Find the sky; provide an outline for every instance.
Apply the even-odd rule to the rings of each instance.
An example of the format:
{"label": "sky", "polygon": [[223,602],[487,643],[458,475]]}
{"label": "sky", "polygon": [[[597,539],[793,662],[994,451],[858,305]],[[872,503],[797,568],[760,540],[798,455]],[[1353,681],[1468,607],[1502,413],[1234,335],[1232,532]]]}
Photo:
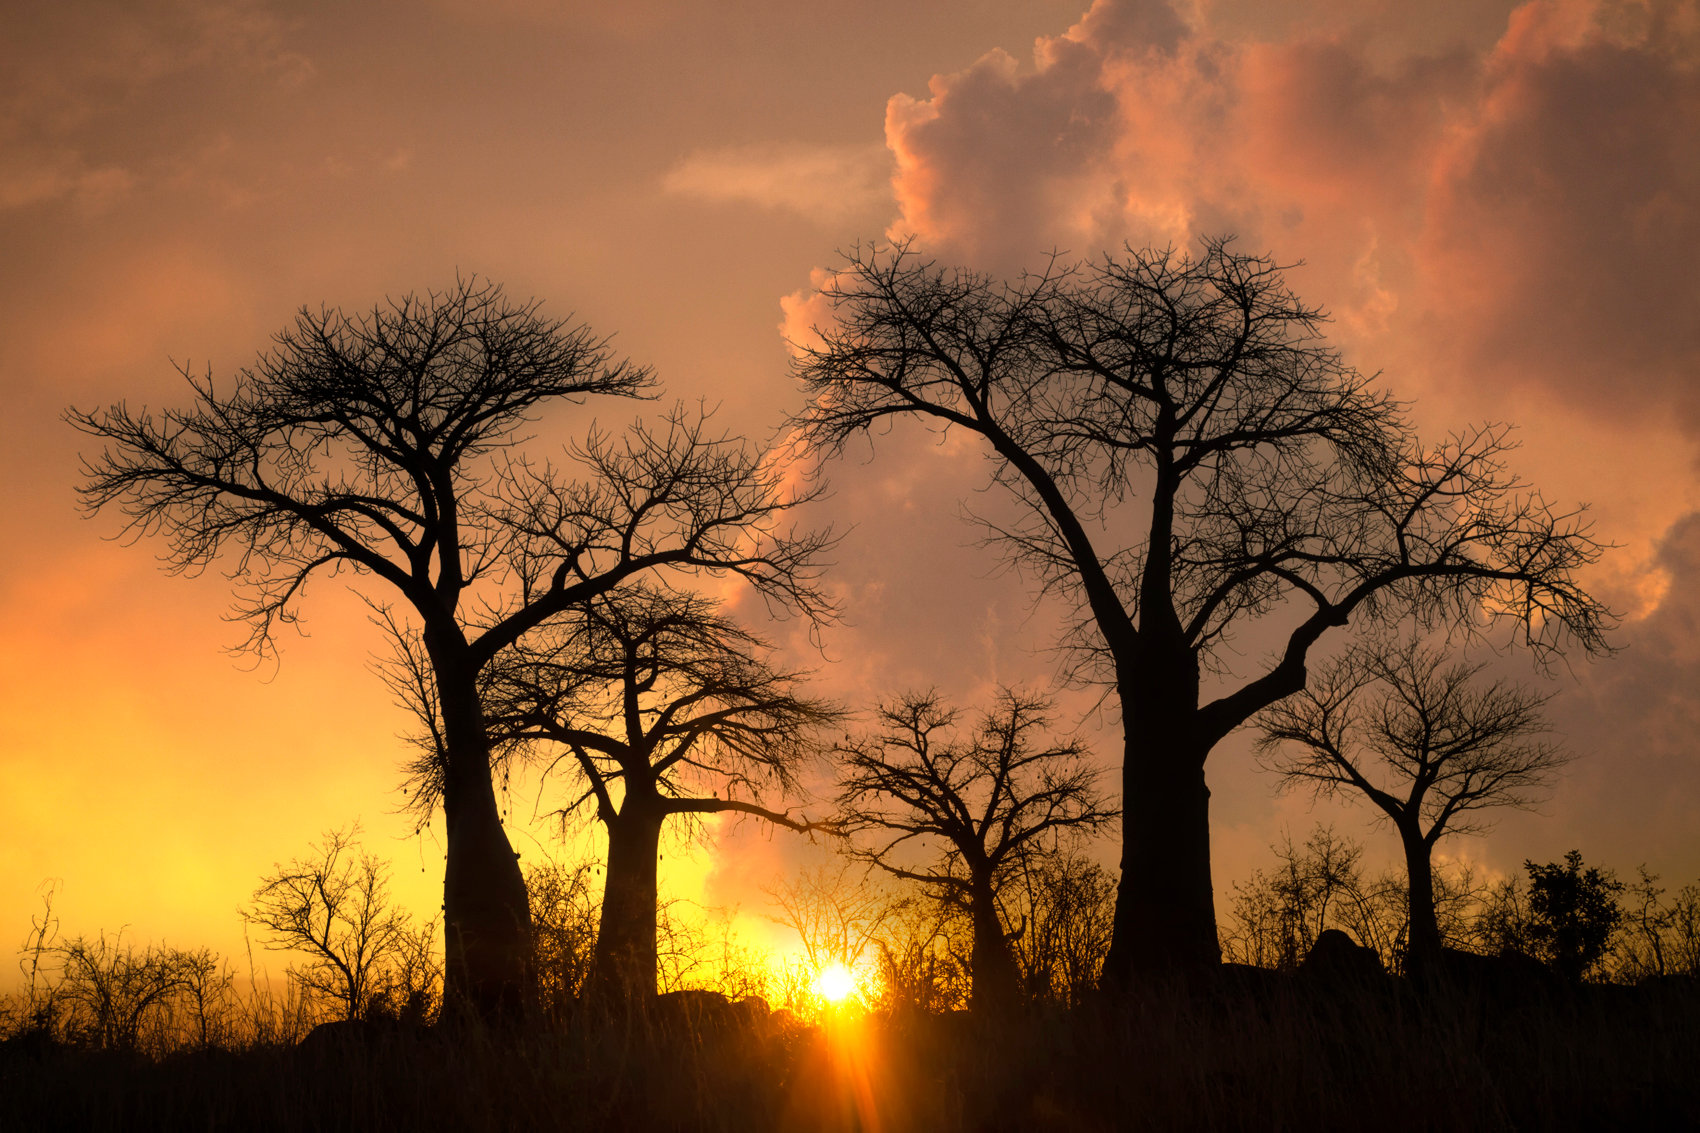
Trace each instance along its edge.
{"label": "sky", "polygon": [[[235,655],[226,579],[167,576],[156,544],[115,542],[116,517],[82,518],[74,491],[85,440],[60,420],[65,407],[181,404],[176,362],[225,374],[251,361],[302,304],[359,308],[475,272],[589,325],[660,375],[668,397],[716,405],[725,426],[766,443],[801,402],[784,345],[815,313],[809,289],[856,242],[912,236],[943,261],[1011,275],[1054,248],[1078,256],[1228,233],[1289,265],[1293,289],[1332,312],[1331,338],[1355,367],[1379,374],[1431,436],[1488,420],[1518,425],[1517,471],[1560,505],[1586,504],[1609,553],[1588,580],[1624,616],[1610,660],[1577,659],[1553,679],[1552,724],[1578,758],[1540,813],[1507,816],[1489,836],[1444,847],[1496,874],[1577,849],[1627,874],[1642,862],[1677,885],[1700,878],[1700,476],[1700,6],[1690,0],[1480,0],[1258,3],[1253,0],[869,0],[859,3],[500,0],[346,4],[244,0],[25,1],[10,6],[0,52],[0,514],[9,537],[0,546],[0,947],[22,940],[50,882],[65,929],[242,951],[237,909],[272,864],[300,854],[322,830],[356,821],[394,866],[398,896],[425,915],[440,901],[441,841],[397,813],[403,718],[370,668],[381,641],[354,597],[328,582],[309,595],[305,630],[271,667]],[[829,470],[835,492],[811,517],[848,530],[831,577],[848,616],[812,657],[792,629],[780,633],[826,694],[855,707],[927,684],[973,707],[1001,681],[1046,686],[1054,621],[955,517],[985,478],[974,446],[902,430]],[[1270,841],[1332,821],[1392,861],[1391,835],[1360,811],[1277,794],[1236,736],[1210,760],[1218,893],[1267,862]],[[762,890],[826,851],[748,823],[717,832],[712,849],[671,846],[664,867],[675,895],[741,913],[745,933],[774,939]],[[547,787],[510,800],[522,855],[569,854],[531,814],[560,805]],[[542,451],[643,410],[622,404],[549,421],[530,444]]]}

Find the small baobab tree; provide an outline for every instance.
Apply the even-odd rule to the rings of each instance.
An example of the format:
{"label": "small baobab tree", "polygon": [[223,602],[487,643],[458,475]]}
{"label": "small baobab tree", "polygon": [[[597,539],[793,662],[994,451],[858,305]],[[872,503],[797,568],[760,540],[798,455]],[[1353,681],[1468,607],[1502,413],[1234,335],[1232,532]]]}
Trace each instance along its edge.
{"label": "small baobab tree", "polygon": [[816,731],[840,716],[834,706],[803,694],[803,675],[774,665],[769,644],[724,614],[718,602],[702,595],[637,584],[591,600],[524,639],[488,672],[482,695],[494,735],[548,759],[545,776],[565,771],[583,792],[560,811],[563,817],[588,804],[609,835],[606,880],[588,993],[604,1006],[644,1002],[657,992],[658,859],[662,832],[671,820],[726,814],[751,816],[798,832],[810,829],[806,821],[768,804],[798,791],[797,770],[815,749]]}
{"label": "small baobab tree", "polygon": [[1483,832],[1490,823],[1487,810],[1534,806],[1569,757],[1548,739],[1540,711],[1548,698],[1507,680],[1482,680],[1483,664],[1458,661],[1414,636],[1401,641],[1373,640],[1357,643],[1321,671],[1302,692],[1265,710],[1259,717],[1261,758],[1290,785],[1310,785],[1318,796],[1368,800],[1392,824],[1400,837],[1408,880],[1409,928],[1406,969],[1420,974],[1439,957],[1442,941],[1436,910],[1432,857],[1435,846],[1446,836]]}
{"label": "small baobab tree", "polygon": [[837,751],[841,763],[836,826],[852,840],[852,853],[895,877],[922,884],[939,897],[965,907],[972,923],[971,1002],[975,1010],[1001,1012],[1018,1003],[1020,980],[999,898],[1039,857],[1054,851],[1061,834],[1097,829],[1115,816],[1094,785],[1097,775],[1078,740],[1055,740],[1049,734],[1051,703],[1043,697],[1005,689],[966,737],[956,727],[957,714],[934,692],[909,694],[878,707],[876,728],[844,742]]}

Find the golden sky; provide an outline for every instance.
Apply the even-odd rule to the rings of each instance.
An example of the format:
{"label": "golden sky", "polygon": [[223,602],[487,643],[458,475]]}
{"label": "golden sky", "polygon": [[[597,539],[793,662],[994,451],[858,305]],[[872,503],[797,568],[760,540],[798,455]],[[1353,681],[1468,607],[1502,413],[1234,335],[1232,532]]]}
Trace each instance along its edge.
{"label": "golden sky", "polygon": [[[1626,872],[1642,861],[1678,883],[1699,877],[1700,489],[1695,464],[1700,398],[1700,9],[1693,0],[1454,0],[1448,3],[1101,0],[867,0],[863,3],[522,0],[347,4],[241,0],[30,0],[10,6],[0,48],[0,452],[7,540],[0,547],[0,947],[22,939],[44,879],[63,880],[57,908],[71,932],[129,925],[135,937],[240,950],[235,911],[263,872],[329,827],[360,818],[415,909],[436,908],[441,848],[394,814],[402,718],[367,665],[379,638],[336,584],[320,584],[279,666],[254,672],[221,650],[239,640],[222,577],[167,578],[150,547],[107,542],[116,522],[76,516],[78,435],[58,420],[64,407],[180,402],[172,359],[224,373],[247,362],[303,303],[360,306],[476,271],[586,321],[661,375],[669,396],[720,403],[726,424],[765,440],[797,404],[779,325],[806,323],[811,272],[858,239],[913,232],[942,257],[1010,273],[1054,246],[1077,253],[1230,231],[1289,262],[1296,291],[1333,311],[1336,340],[1360,368],[1379,371],[1431,432],[1499,418],[1522,426],[1522,470],[1554,500],[1591,502],[1601,536],[1619,544],[1594,581],[1627,615],[1619,657],[1564,674],[1552,718],[1581,757],[1543,814],[1508,818],[1491,837],[1450,847],[1499,870],[1570,849]],[[858,705],[920,683],[972,700],[1001,680],[1046,681],[1049,620],[975,548],[954,509],[982,478],[974,451],[899,433],[871,463],[843,463],[820,519],[855,525],[835,576],[852,623],[829,635],[822,690]],[[1260,864],[1272,838],[1313,821],[1304,799],[1277,798],[1234,740],[1212,758],[1218,891]],[[759,914],[762,886],[809,856],[796,840],[743,827],[674,875],[677,892]],[[538,447],[571,440],[587,417],[548,423]],[[541,830],[515,830],[521,852],[536,853]]]}

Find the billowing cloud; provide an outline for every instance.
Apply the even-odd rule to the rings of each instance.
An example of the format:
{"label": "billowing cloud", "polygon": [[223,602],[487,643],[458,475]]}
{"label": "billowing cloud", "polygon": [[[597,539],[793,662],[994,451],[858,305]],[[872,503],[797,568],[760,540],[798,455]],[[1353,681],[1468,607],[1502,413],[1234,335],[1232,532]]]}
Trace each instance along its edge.
{"label": "billowing cloud", "polygon": [[1184,244],[1204,233],[1237,232],[1248,246],[1309,262],[1304,291],[1334,311],[1344,340],[1429,377],[1462,372],[1478,383],[1528,387],[1641,420],[1673,404],[1692,421],[1700,338],[1700,283],[1691,267],[1700,249],[1700,54],[1695,3],[1533,0],[1514,11],[1491,51],[1456,44],[1398,55],[1343,22],[1273,40],[1242,40],[1206,22],[1184,27],[1160,0],[1101,0],[1065,35],[1039,40],[1030,65],[995,51],[960,73],[934,78],[928,99],[894,96],[887,109],[887,139],[898,161],[896,235],[913,233],[944,254],[1007,272],[1056,246],[1082,254],[1121,244]]}
{"label": "billowing cloud", "polygon": [[1653,412],[1670,404],[1692,424],[1700,421],[1700,279],[1693,267],[1700,243],[1700,33],[1694,4],[1573,6],[1532,3],[1518,10],[1486,67],[1480,98],[1457,118],[1432,164],[1426,217],[1415,243],[1422,274],[1418,299],[1436,337],[1450,331],[1460,360],[1499,379],[1533,385],[1601,412]]}
{"label": "billowing cloud", "polygon": [[662,184],[667,192],[718,203],[745,203],[768,209],[785,211],[828,225],[841,226],[889,205],[890,156],[881,145],[815,146],[796,144],[765,144],[694,152],[684,157],[665,174]]}

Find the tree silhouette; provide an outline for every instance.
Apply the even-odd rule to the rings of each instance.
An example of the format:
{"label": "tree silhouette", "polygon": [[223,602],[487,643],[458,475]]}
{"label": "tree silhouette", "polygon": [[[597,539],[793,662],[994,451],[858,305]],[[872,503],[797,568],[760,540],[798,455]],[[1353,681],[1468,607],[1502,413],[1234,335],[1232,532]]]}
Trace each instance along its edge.
{"label": "tree silhouette", "polygon": [[1331,928],[1348,932],[1359,944],[1372,949],[1385,965],[1397,957],[1398,944],[1407,937],[1404,889],[1392,878],[1365,877],[1362,866],[1363,847],[1352,839],[1337,835],[1330,826],[1318,826],[1301,846],[1286,832],[1271,848],[1278,862],[1273,870],[1256,869],[1245,882],[1233,884],[1223,936],[1224,953],[1233,962],[1288,971],[1297,970],[1323,932]]}
{"label": "tree silhouette", "polygon": [[[1108,979],[1213,964],[1219,959],[1210,868],[1206,759],[1216,743],[1263,708],[1303,688],[1308,650],[1350,619],[1407,613],[1477,631],[1508,621],[1543,655],[1571,643],[1600,651],[1610,614],[1574,577],[1601,552],[1578,512],[1554,509],[1505,470],[1508,430],[1493,426],[1460,433],[1439,444],[1419,444],[1399,407],[1320,338],[1323,316],[1291,293],[1277,264],[1211,239],[1195,258],[1160,249],[1045,270],[1012,283],[934,267],[908,246],[846,258],[823,291],[834,317],[813,346],[799,346],[798,372],[816,397],[800,421],[804,436],[828,455],[890,417],[910,417],[979,437],[995,483],[1023,505],[1018,522],[987,525],[1008,559],[1075,605],[1068,676],[1100,683],[1119,700],[1123,726],[1123,859]],[[1258,671],[1239,679],[1230,642],[1250,621],[1280,625],[1285,644]]]}
{"label": "tree silhouette", "polygon": [[1409,901],[1408,971],[1421,975],[1439,959],[1442,941],[1436,914],[1432,858],[1435,845],[1448,834],[1481,833],[1490,823],[1481,812],[1495,808],[1532,806],[1568,758],[1560,748],[1539,738],[1547,731],[1539,713],[1548,698],[1511,683],[1478,681],[1484,665],[1449,661],[1447,654],[1413,637],[1397,643],[1372,641],[1358,644],[1324,668],[1304,691],[1267,709],[1258,718],[1265,762],[1290,784],[1310,784],[1319,796],[1365,797],[1391,821],[1400,838],[1407,870]]}
{"label": "tree silhouette", "polygon": [[637,584],[593,599],[516,645],[485,677],[483,699],[495,735],[556,754],[550,768],[570,767],[584,784],[584,793],[561,813],[590,802],[609,836],[606,882],[588,995],[604,1007],[648,1000],[656,994],[657,875],[660,834],[670,818],[726,813],[749,815],[801,832],[809,824],[763,804],[763,798],[797,791],[796,770],[810,752],[815,730],[840,716],[834,706],[801,694],[802,675],[773,665],[768,644],[721,613],[719,602],[694,594]]}
{"label": "tree silhouette", "polygon": [[1528,935],[1536,951],[1558,974],[1571,981],[1580,981],[1605,955],[1623,917],[1619,899],[1625,887],[1611,871],[1593,867],[1584,868],[1579,850],[1568,851],[1563,863],[1537,864],[1529,860],[1524,863],[1530,880],[1528,897],[1529,911]]}
{"label": "tree silhouette", "polygon": [[190,408],[153,413],[119,404],[99,413],[70,411],[70,422],[108,447],[85,465],[84,499],[89,511],[120,507],[130,535],[161,534],[169,541],[171,566],[190,573],[222,560],[243,595],[235,613],[250,624],[249,648],[269,656],[276,627],[296,621],[300,596],[312,577],[347,576],[390,625],[415,634],[426,663],[441,765],[440,797],[446,818],[445,943],[449,1000],[487,1017],[513,1015],[523,1001],[530,921],[523,879],[502,823],[491,778],[491,744],[478,698],[478,676],[495,656],[538,625],[649,570],[738,573],[777,603],[817,613],[824,609],[807,568],[826,538],[783,531],[771,522],[790,502],[777,469],[741,443],[708,434],[704,422],[676,409],[659,428],[635,427],[622,438],[595,429],[560,465],[528,461],[513,451],[542,412],[598,394],[635,398],[654,390],[649,371],[615,359],[605,339],[507,299],[496,284],[465,279],[448,291],[390,301],[363,314],[304,309],[269,350],[223,385],[180,368],[192,394]]}
{"label": "tree silhouette", "polygon": [[[410,917],[390,902],[387,865],[358,846],[358,827],[327,832],[306,858],[293,859],[263,879],[241,917],[262,931],[264,948],[303,953],[307,963],[290,969],[291,977],[311,998],[335,1003],[343,1019],[356,1020],[372,1014],[396,1012],[415,991],[429,994],[429,973],[408,973],[419,950]],[[427,976],[425,980],[407,979],[408,974]]]}
{"label": "tree silhouette", "polygon": [[[1020,998],[1019,972],[1000,910],[1000,895],[1041,856],[1055,849],[1059,833],[1097,828],[1115,816],[1095,789],[1096,772],[1084,760],[1084,749],[1075,741],[1046,744],[1051,702],[1004,688],[968,738],[956,736],[956,714],[933,692],[906,695],[877,709],[877,730],[848,740],[837,750],[842,763],[836,823],[848,835],[869,835],[851,852],[896,877],[919,883],[968,909],[974,938],[970,966],[973,1009],[994,1012],[1009,1010]],[[930,861],[912,862],[912,844],[940,853]]]}

